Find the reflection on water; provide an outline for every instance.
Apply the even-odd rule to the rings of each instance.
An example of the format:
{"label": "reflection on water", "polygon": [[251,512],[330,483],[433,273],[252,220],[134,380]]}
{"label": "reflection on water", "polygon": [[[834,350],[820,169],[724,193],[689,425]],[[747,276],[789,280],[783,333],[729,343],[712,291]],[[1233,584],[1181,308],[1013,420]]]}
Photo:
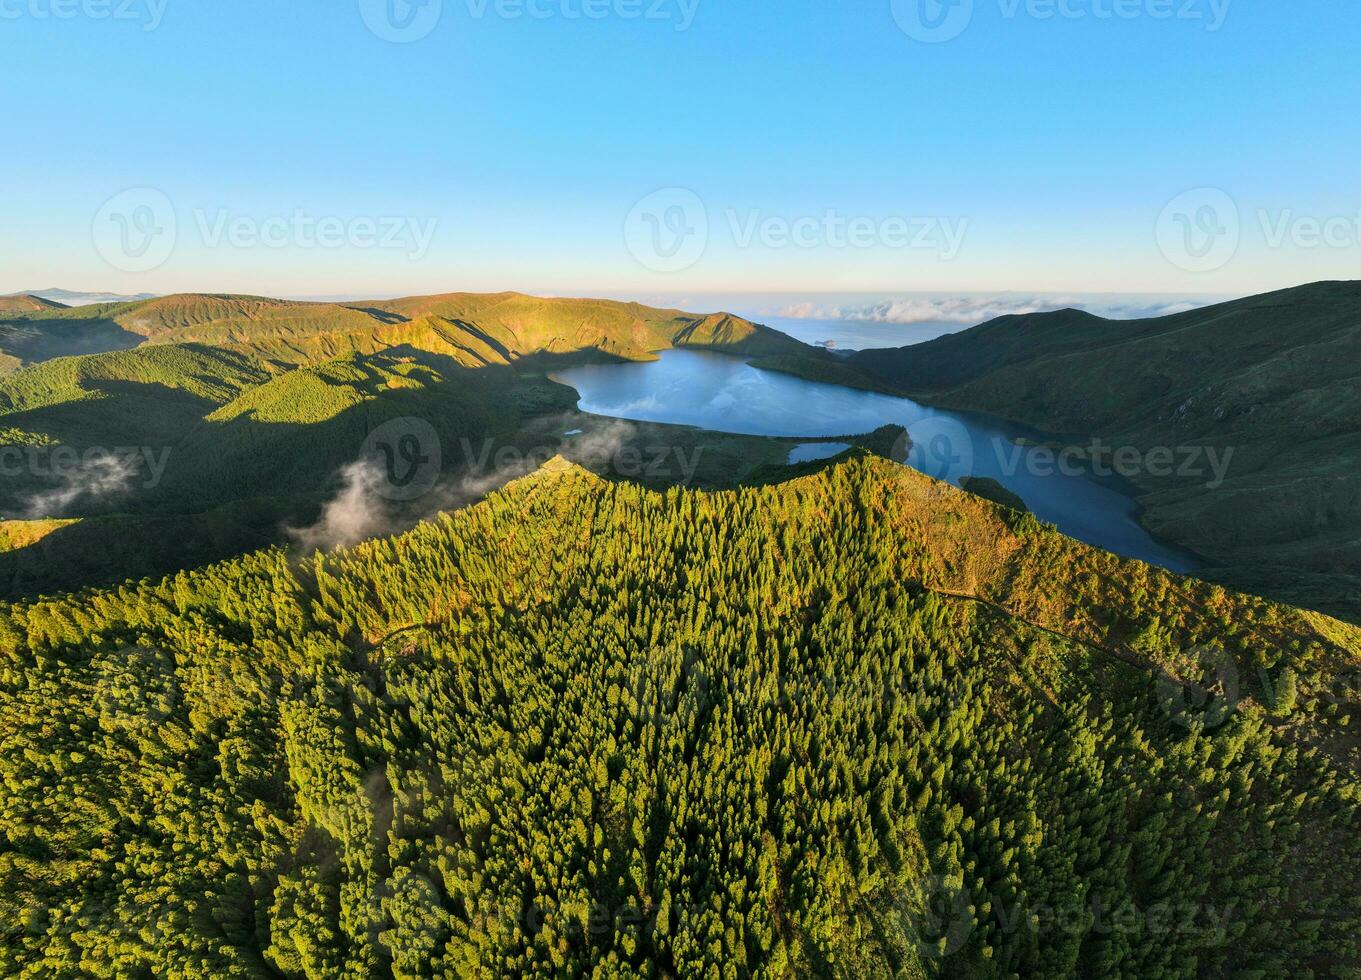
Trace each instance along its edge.
{"label": "reflection on water", "polygon": [[1050,456],[1012,443],[1012,439],[1039,435],[1023,426],[973,414],[936,410],[907,399],[809,381],[756,369],[736,357],[702,351],[672,350],[651,363],[582,366],[566,369],[553,376],[581,393],[581,410],[604,416],[688,425],[733,433],[790,437],[832,437],[865,433],[891,423],[906,426],[913,441],[908,464],[933,477],[955,483],[967,475],[993,478],[1021,497],[1039,519],[1056,525],[1066,534],[1108,550],[1184,573],[1198,567],[1193,555],[1155,541],[1137,522],[1138,508],[1128,488],[1085,475],[1057,472]]}
{"label": "reflection on water", "polygon": [[832,442],[814,442],[798,444],[791,449],[788,459],[789,465],[831,458],[851,448],[851,444]]}

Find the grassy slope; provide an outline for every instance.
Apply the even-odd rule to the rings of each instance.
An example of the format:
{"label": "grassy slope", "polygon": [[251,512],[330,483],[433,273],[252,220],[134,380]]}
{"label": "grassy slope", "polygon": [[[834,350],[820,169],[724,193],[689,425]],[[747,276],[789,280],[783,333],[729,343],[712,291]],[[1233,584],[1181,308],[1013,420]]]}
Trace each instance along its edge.
{"label": "grassy slope", "polygon": [[1361,579],[1361,344],[1361,283],[1321,283],[1157,319],[1118,323],[1075,311],[1007,317],[915,347],[859,353],[850,364],[939,403],[1000,414],[1052,432],[1099,434],[1109,443],[1149,447],[1205,446],[1235,451],[1225,486],[1206,489],[1207,478],[1139,476],[1149,528],[1214,559],[1237,580],[1323,604]]}
{"label": "grassy slope", "polygon": [[0,313],[17,313],[63,309],[64,305],[38,296],[26,294],[15,294],[17,295],[0,296]]}
{"label": "grassy slope", "polygon": [[35,521],[0,521],[0,553],[31,547],[57,531],[70,527],[78,522],[66,520],[39,520]]}

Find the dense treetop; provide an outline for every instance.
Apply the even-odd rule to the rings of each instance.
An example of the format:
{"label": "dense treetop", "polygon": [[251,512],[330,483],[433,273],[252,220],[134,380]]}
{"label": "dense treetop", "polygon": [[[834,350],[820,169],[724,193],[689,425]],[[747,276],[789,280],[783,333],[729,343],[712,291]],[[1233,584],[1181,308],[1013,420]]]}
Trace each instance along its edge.
{"label": "dense treetop", "polygon": [[13,976],[617,976],[788,977],[1355,976],[1361,920],[1355,675],[1361,643],[1353,628],[1081,547],[1033,520],[877,459],[856,458],[810,478],[726,493],[650,492],[556,462],[479,504],[396,537],[296,563],[276,549],[158,581],[0,609],[0,971]]}

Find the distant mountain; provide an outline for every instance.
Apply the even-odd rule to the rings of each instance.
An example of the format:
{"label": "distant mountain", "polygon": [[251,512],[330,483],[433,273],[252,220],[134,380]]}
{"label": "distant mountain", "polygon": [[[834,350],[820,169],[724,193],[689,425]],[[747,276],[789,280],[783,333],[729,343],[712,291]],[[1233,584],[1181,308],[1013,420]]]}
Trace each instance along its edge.
{"label": "distant mountain", "polygon": [[20,293],[0,297],[0,314],[32,312],[65,308],[62,304],[40,296],[36,294]]}
{"label": "distant mountain", "polygon": [[154,298],[157,294],[145,293],[128,295],[109,293],[74,291],[57,288],[26,291],[32,295],[57,302],[66,306],[75,307],[108,303],[130,302]]}
{"label": "distant mountain", "polygon": [[1080,444],[1097,435],[1110,447],[1128,447],[1140,456],[1188,447],[1232,454],[1223,484],[1215,486],[1204,459],[1190,467],[1180,453],[1169,473],[1163,464],[1131,466],[1130,475],[1143,490],[1146,526],[1211,558],[1230,581],[1307,604],[1361,613],[1361,282],[1323,282],[1150,320],[1112,321],[1076,310],[1009,316],[914,347],[858,352],[848,366],[940,405],[983,411],[1016,419]]}
{"label": "distant mountain", "polygon": [[355,303],[307,303],[248,296],[186,294],[72,309],[24,310],[0,314],[0,352],[25,365],[56,356],[166,343],[200,343],[246,351],[276,364],[297,366],[351,353],[367,354],[404,346],[448,355],[464,365],[508,364],[526,358],[600,357],[633,360],[651,359],[657,351],[679,346],[714,347],[758,356],[804,352],[811,348],[778,332],[725,313],[698,315],[606,300],[544,299],[516,293],[458,294]]}

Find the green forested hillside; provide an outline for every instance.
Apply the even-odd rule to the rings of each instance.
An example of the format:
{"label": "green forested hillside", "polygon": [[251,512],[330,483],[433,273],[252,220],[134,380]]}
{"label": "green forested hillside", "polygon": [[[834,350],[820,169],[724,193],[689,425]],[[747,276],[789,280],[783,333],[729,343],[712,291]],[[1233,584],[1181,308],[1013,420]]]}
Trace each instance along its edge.
{"label": "green forested hillside", "polygon": [[203,415],[272,376],[263,363],[245,354],[196,345],[122,351],[52,360],[0,379],[0,419],[4,427],[31,432],[68,445],[123,445],[174,437],[197,424]]}
{"label": "green forested hillside", "polygon": [[296,302],[258,297],[184,294],[132,302],[75,308],[0,310],[0,359],[0,372],[61,355],[93,353],[148,344],[200,344],[235,349],[283,366],[296,366],[354,354],[368,354],[407,346],[450,356],[467,366],[509,362],[536,355],[605,355],[637,360],[674,346],[712,346],[758,355],[800,352],[805,346],[778,332],[726,314],[698,315],[606,300],[548,299],[504,292],[500,294],[455,294],[347,304]]}
{"label": "green forested hillside", "polygon": [[[0,596],[72,589],[195,565],[287,539],[287,528],[311,525],[325,501],[344,490],[343,471],[362,455],[372,432],[397,419],[422,419],[439,450],[435,465],[451,481],[471,476],[490,485],[499,450],[536,450],[567,431],[586,431],[598,449],[600,420],[577,419],[572,391],[546,379],[547,371],[577,359],[644,359],[675,345],[701,345],[760,355],[803,348],[789,337],[725,314],[697,315],[609,301],[535,298],[509,292],[491,295],[457,294],[345,305],[219,295],[183,295],[75,308],[15,301],[0,312],[0,514],[30,546],[0,550]],[[765,467],[782,447],[715,435],[705,446],[704,483],[723,483]],[[84,517],[51,533],[18,530],[20,522]],[[659,448],[694,453],[695,434],[679,432]],[[659,470],[648,465],[629,475],[650,480]],[[714,472],[724,459],[734,464],[726,477]]]}
{"label": "green forested hillside", "polygon": [[1320,283],[1151,320],[1111,321],[1073,310],[1007,317],[926,344],[895,350],[862,352],[849,359],[850,366],[941,404],[999,414],[1083,442],[1082,436],[1100,435],[1109,448],[1207,447],[1232,456],[1223,486],[1212,486],[1203,466],[1193,474],[1142,466],[1130,474],[1144,491],[1145,523],[1152,531],[1211,558],[1227,581],[1361,618],[1361,301],[1361,282]]}
{"label": "green forested hillside", "polygon": [[7,976],[176,976],[1259,977],[1356,975],[1361,918],[1357,711],[1357,630],[1095,552],[1009,511],[882,461],[860,458],[795,483],[723,493],[649,492],[556,463],[478,505],[408,533],[291,567],[279,550],[82,598],[0,607],[0,968]]}
{"label": "green forested hillside", "polygon": [[33,297],[0,298],[0,377],[26,366],[54,358],[125,349],[135,345],[140,339],[113,321],[97,315],[93,316]]}
{"label": "green forested hillside", "polygon": [[[283,372],[236,350],[189,344],[144,347],[129,351],[54,360],[0,379],[0,446],[6,469],[0,488],[0,519],[14,520],[15,536],[32,539],[31,546],[0,551],[0,596],[67,590],[188,567],[287,539],[289,526],[307,526],[341,484],[341,472],[364,454],[369,435],[392,419],[429,418],[435,469],[453,477],[468,467],[467,447],[513,444],[529,419],[574,409],[572,390],[507,367],[465,368],[448,358],[418,352],[349,357]],[[19,519],[86,518],[42,536],[18,532]]]}

